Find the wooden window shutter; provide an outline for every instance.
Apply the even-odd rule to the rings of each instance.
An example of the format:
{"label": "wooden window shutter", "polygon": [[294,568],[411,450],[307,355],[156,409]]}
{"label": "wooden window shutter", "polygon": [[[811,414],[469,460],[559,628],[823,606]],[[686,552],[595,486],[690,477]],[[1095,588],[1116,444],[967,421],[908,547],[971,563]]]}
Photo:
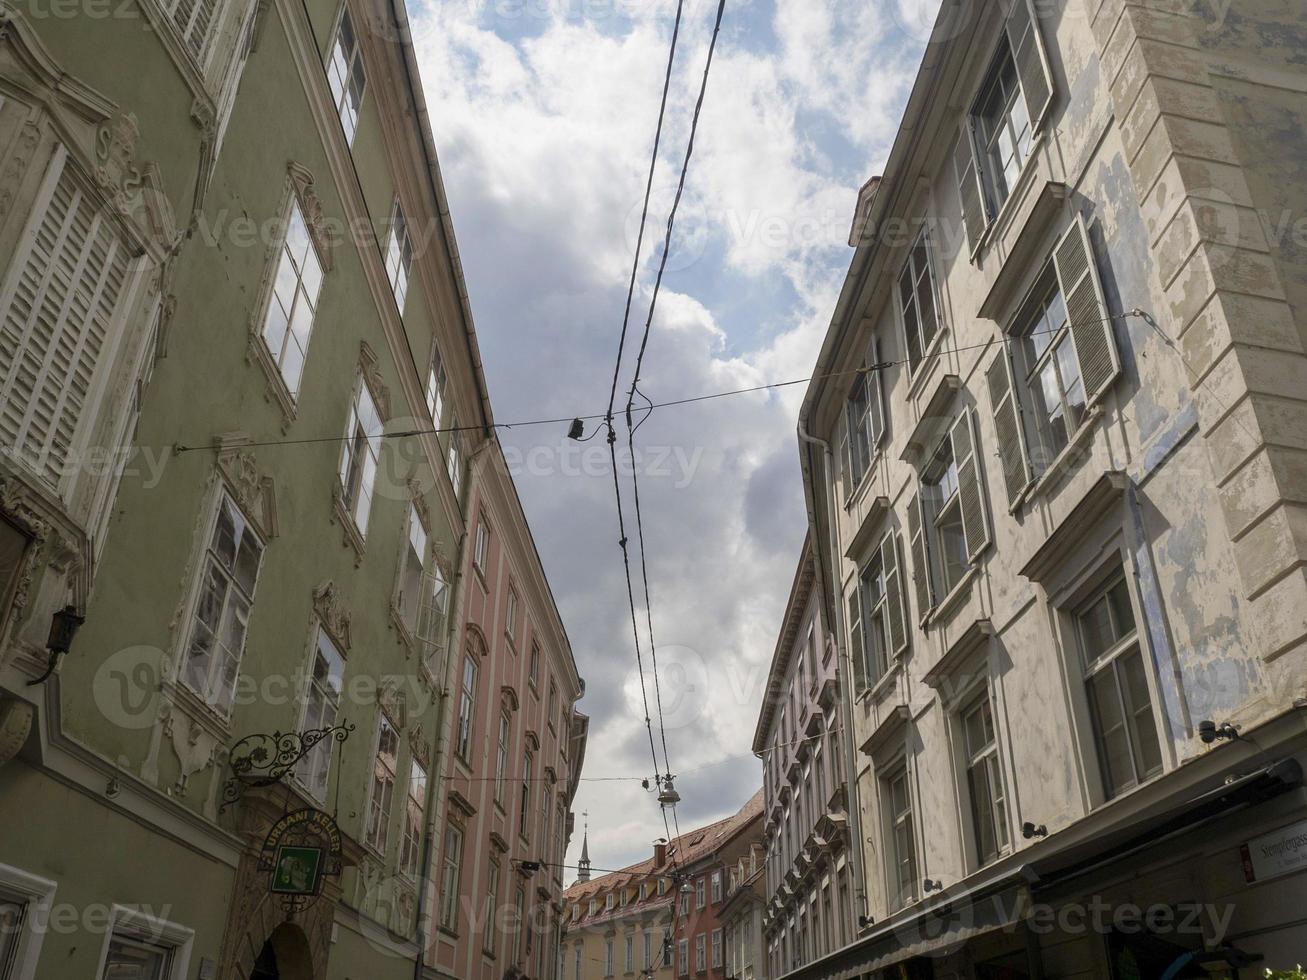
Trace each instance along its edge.
{"label": "wooden window shutter", "polygon": [[975,253],[988,222],[988,210],[978,162],[974,149],[971,119],[969,115],[963,118],[960,135],[953,153],[955,171],[960,193],[962,214],[971,252]]}
{"label": "wooden window shutter", "polygon": [[958,491],[963,528],[969,558],[974,561],[989,543],[990,539],[984,497],[984,486],[981,472],[978,435],[974,421],[974,413],[966,408],[953,424],[950,435],[958,476]]}
{"label": "wooden window shutter", "polygon": [[855,578],[852,591],[848,598],[849,653],[853,665],[855,692],[861,692],[867,685],[861,603],[861,582]]}
{"label": "wooden window shutter", "polygon": [[1013,0],[1006,23],[1006,30],[1014,62],[1029,115],[1032,133],[1040,130],[1053,99],[1052,77],[1047,54],[1039,28],[1038,14],[1031,0]]}
{"label": "wooden window shutter", "polygon": [[934,605],[934,592],[929,559],[929,547],[925,525],[925,509],[920,487],[915,496],[909,503],[908,520],[910,543],[913,561],[913,576],[919,619],[924,619],[927,613]]}
{"label": "wooden window shutter", "polygon": [[1014,382],[1008,340],[1005,336],[1000,341],[1000,350],[986,372],[990,400],[995,422],[999,455],[1002,465],[1005,485],[1009,503],[1014,504],[1031,480],[1028,452],[1024,434],[1020,403]]}
{"label": "wooden window shutter", "polygon": [[908,632],[906,626],[907,621],[902,584],[902,576],[898,558],[897,535],[892,532],[885,534],[880,547],[881,559],[885,577],[886,602],[892,652],[893,656],[901,656],[908,648]]}
{"label": "wooden window shutter", "polygon": [[1092,405],[1101,398],[1120,372],[1121,366],[1112,328],[1094,261],[1093,252],[1083,218],[1077,214],[1073,224],[1054,248],[1054,262],[1067,313],[1084,384],[1087,404]]}
{"label": "wooden window shutter", "polygon": [[84,412],[89,408],[102,356],[109,352],[111,324],[128,276],[130,258],[113,226],[83,190],[67,161],[67,149],[58,147],[37,204],[0,300],[4,320],[0,324],[0,442],[49,483],[58,487]]}

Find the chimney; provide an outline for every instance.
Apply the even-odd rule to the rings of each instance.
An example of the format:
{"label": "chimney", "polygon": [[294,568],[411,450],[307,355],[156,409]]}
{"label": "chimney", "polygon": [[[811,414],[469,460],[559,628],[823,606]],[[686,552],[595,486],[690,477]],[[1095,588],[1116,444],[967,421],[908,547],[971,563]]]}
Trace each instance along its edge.
{"label": "chimney", "polygon": [[858,248],[867,232],[867,225],[871,210],[881,178],[877,175],[870,178],[859,191],[854,218],[850,232],[848,243],[850,247]]}
{"label": "chimney", "polygon": [[667,856],[667,844],[664,842],[656,842],[654,846],[654,852],[653,865],[655,870],[659,870],[666,864]]}

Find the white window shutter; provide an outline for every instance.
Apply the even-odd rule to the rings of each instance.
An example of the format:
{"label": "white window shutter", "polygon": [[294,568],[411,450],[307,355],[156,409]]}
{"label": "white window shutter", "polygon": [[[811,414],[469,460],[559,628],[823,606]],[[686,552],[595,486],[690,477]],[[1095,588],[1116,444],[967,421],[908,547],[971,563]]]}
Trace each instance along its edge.
{"label": "white window shutter", "polygon": [[1073,224],[1054,248],[1054,261],[1085,388],[1087,404],[1092,405],[1102,397],[1121,371],[1120,360],[1094,260],[1094,255],[1083,218],[1077,214]]}
{"label": "white window shutter", "polygon": [[924,619],[927,613],[934,605],[934,591],[929,556],[929,547],[925,522],[925,509],[920,488],[909,504],[908,521],[910,544],[913,560],[913,574],[919,619]]}
{"label": "white window shutter", "polygon": [[1040,130],[1053,99],[1053,83],[1047,53],[1039,27],[1038,13],[1031,0],[1013,0],[1005,26],[1014,62],[1029,115],[1032,133]]}
{"label": "white window shutter", "polygon": [[898,550],[898,536],[890,531],[882,540],[880,548],[882,566],[884,570],[887,612],[889,626],[891,651],[894,656],[901,656],[906,650],[909,644],[906,615]]}
{"label": "white window shutter", "polygon": [[128,276],[130,258],[114,226],[86,194],[67,163],[67,151],[60,146],[52,161],[41,205],[33,215],[18,259],[14,262],[0,302],[4,312],[0,332],[0,443],[51,484],[58,487],[83,414],[88,409],[101,360],[108,352],[114,316]]}
{"label": "white window shutter", "polygon": [[960,193],[962,214],[971,252],[976,252],[988,221],[988,210],[978,162],[974,149],[971,120],[969,115],[963,118],[960,134],[953,153],[955,171]]}
{"label": "white window shutter", "polygon": [[853,667],[855,692],[860,692],[867,687],[867,680],[864,649],[864,637],[862,621],[861,596],[861,583],[855,578],[852,591],[848,598],[848,608],[849,650]]}
{"label": "white window shutter", "polygon": [[984,496],[984,486],[980,466],[978,436],[972,411],[966,408],[951,427],[950,437],[958,475],[958,491],[963,528],[969,558],[974,561],[989,543],[990,539]]}
{"label": "white window shutter", "polygon": [[1005,485],[1009,503],[1013,505],[1029,483],[1031,478],[1028,453],[1019,398],[1015,387],[1007,338],[1001,338],[998,354],[986,372],[991,406],[994,417],[998,444],[997,448],[1002,465]]}

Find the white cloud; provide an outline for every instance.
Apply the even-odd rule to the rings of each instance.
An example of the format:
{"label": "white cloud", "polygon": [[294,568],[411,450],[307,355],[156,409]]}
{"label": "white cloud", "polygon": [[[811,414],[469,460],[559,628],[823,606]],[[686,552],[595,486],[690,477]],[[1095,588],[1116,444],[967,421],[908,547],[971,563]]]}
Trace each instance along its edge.
{"label": "white cloud", "polygon": [[[619,3],[627,18],[577,16],[585,5],[556,0],[522,16],[487,16],[483,4],[453,0],[429,6],[414,25],[428,98],[498,419],[591,413],[607,399],[666,57],[673,3]],[[850,259],[845,241],[857,188],[886,153],[912,69],[879,12],[884,4],[849,4],[836,0],[731,2],[713,70],[677,237],[649,343],[641,389],[659,401],[805,376],[810,371]],[[733,810],[757,788],[761,770],[748,753],[761,690],[805,524],[793,426],[804,386],[658,410],[639,431],[637,443],[647,453],[640,485],[670,753],[683,797],[681,829]],[[558,462],[579,449],[557,433],[515,428],[500,435],[508,449],[546,461],[516,475],[589,691],[580,707],[593,716],[585,775],[648,775],[650,770],[613,503],[602,438],[588,444],[590,467]],[[716,3],[695,0],[687,9],[631,331],[638,344],[668,201],[679,169]],[[591,856],[603,868],[639,860],[663,829],[657,805],[636,783],[583,783],[575,808],[590,810]]]}

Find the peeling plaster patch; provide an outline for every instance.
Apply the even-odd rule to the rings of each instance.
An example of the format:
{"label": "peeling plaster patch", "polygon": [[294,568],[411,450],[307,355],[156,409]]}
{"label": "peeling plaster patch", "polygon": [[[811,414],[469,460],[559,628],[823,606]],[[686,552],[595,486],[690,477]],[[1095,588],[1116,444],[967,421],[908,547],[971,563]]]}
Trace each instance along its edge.
{"label": "peeling plaster patch", "polygon": [[[1156,469],[1196,430],[1198,423],[1198,415],[1195,403],[1189,400],[1170,426],[1159,434],[1145,449],[1135,482],[1139,484],[1146,482]],[[1156,405],[1149,404],[1151,408],[1156,409]]]}
{"label": "peeling plaster patch", "polygon": [[1138,488],[1132,483],[1129,487],[1127,495],[1128,508],[1134,530],[1134,565],[1149,644],[1153,657],[1155,675],[1170,740],[1174,742],[1184,739],[1188,735],[1186,707],[1176,676],[1175,657],[1165,625],[1165,609],[1161,596],[1138,495]]}
{"label": "peeling plaster patch", "polygon": [[1069,179],[1075,179],[1087,165],[1090,155],[1097,149],[1098,139],[1110,113],[1110,103],[1102,97],[1104,88],[1101,84],[1101,67],[1097,57],[1091,57],[1071,84],[1066,108],[1059,122],[1060,133],[1065,139],[1068,162],[1067,171]]}
{"label": "peeling plaster patch", "polygon": [[[1203,663],[1193,663],[1183,660],[1185,694],[1195,718],[1222,720],[1252,699],[1250,694],[1257,685],[1256,667],[1246,655],[1240,655],[1237,651],[1233,654]],[[1238,632],[1237,624],[1224,616],[1214,627],[1233,636]]]}

